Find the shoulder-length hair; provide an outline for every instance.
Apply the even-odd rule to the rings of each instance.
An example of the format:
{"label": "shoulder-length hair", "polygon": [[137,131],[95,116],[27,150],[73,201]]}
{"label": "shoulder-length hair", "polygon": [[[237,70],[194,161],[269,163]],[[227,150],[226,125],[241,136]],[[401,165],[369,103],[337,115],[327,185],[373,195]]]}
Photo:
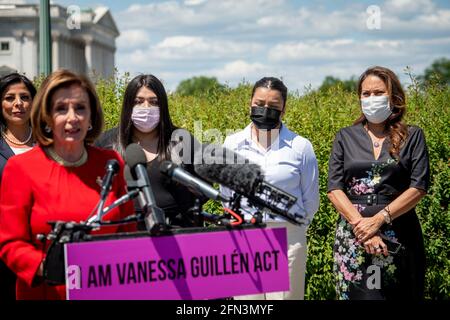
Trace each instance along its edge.
{"label": "shoulder-length hair", "polygon": [[103,113],[95,88],[89,79],[84,76],[76,74],[67,70],[61,69],[50,74],[43,82],[39,90],[33,103],[31,114],[31,120],[33,128],[33,133],[36,140],[40,144],[44,146],[51,145],[54,141],[52,132],[46,132],[44,128],[52,123],[52,107],[51,102],[53,95],[58,89],[70,87],[72,85],[78,85],[86,91],[89,97],[91,116],[91,121],[92,129],[88,131],[84,142],[91,143],[99,136],[102,131],[104,122]]}
{"label": "shoulder-length hair", "polygon": [[[387,68],[379,66],[375,66],[368,69],[360,76],[358,84],[358,95],[361,100],[362,84],[367,77],[371,76],[375,76],[381,79],[387,87],[392,113],[388,118],[385,124],[390,138],[391,147],[389,151],[391,155],[397,158],[399,154],[400,150],[407,138],[408,134],[407,125],[402,120],[406,110],[406,97],[404,91],[398,78],[394,72]],[[367,120],[364,114],[362,113],[359,118],[354,121],[354,124],[367,123]]]}
{"label": "shoulder-length hair", "polygon": [[[7,90],[9,86],[20,83],[23,83],[29,92],[31,97],[31,100],[33,100],[36,94],[36,89],[31,81],[25,76],[18,73],[12,73],[5,76],[0,79],[0,101],[2,101]],[[0,126],[3,127],[6,125],[5,120],[3,116],[3,112],[0,112]]]}
{"label": "shoulder-length hair", "polygon": [[169,113],[168,102],[168,98],[164,87],[160,80],[153,75],[139,75],[132,79],[125,90],[119,128],[119,135],[118,139],[119,145],[117,148],[122,155],[126,147],[132,143],[133,133],[133,124],[131,119],[133,107],[135,106],[136,95],[141,88],[144,87],[154,92],[157,98],[160,111],[160,122],[155,130],[158,130],[158,159],[163,160],[170,159],[170,155],[171,137],[172,133],[176,128],[173,124]]}

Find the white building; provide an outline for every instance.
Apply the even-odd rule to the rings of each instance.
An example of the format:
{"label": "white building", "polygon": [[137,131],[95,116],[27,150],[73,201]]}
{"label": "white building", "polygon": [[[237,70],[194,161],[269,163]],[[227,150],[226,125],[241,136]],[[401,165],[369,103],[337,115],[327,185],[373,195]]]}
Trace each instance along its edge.
{"label": "white building", "polygon": [[[108,8],[102,7],[95,9],[81,10],[75,6],[67,8],[52,4],[51,9],[52,65],[53,70],[64,68],[80,73],[105,77],[112,76],[114,72],[116,47],[115,40],[119,36],[119,32],[112,16]],[[20,4],[16,1],[0,1],[0,75],[14,71],[22,72],[31,79],[39,74],[39,4]]]}

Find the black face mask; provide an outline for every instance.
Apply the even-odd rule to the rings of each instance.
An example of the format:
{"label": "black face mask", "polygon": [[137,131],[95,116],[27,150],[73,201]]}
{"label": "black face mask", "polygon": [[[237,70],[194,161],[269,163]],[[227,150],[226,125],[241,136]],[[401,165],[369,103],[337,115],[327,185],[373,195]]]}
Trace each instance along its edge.
{"label": "black face mask", "polygon": [[277,110],[278,109],[269,108],[261,106],[252,106],[251,111],[251,115],[250,117],[255,126],[259,129],[267,130],[271,130],[277,127],[280,122],[281,111]]}

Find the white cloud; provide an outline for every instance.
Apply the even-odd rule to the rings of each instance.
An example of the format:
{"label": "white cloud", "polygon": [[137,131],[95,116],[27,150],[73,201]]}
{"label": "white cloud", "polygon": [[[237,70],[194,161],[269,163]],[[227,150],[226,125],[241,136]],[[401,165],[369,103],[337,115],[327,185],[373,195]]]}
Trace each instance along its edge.
{"label": "white cloud", "polygon": [[223,81],[235,80],[239,81],[245,78],[253,77],[256,75],[265,73],[270,72],[270,68],[262,64],[257,62],[251,63],[241,60],[236,60],[226,64],[221,68],[208,71],[208,74],[216,76]]}
{"label": "white cloud", "polygon": [[314,61],[319,60],[323,62],[338,61],[360,61],[375,60],[384,61],[388,59],[398,59],[405,60],[405,58],[414,59],[415,55],[424,54],[428,54],[433,51],[436,53],[445,54],[446,50],[450,45],[450,37],[445,38],[431,39],[415,39],[407,40],[403,39],[393,40],[388,40],[384,39],[374,40],[359,41],[352,39],[342,39],[318,41],[311,40],[296,42],[281,43],[275,46],[268,55],[269,61],[276,62],[297,62]]}
{"label": "white cloud", "polygon": [[150,42],[150,36],[145,29],[129,29],[121,32],[121,34],[117,40],[117,46],[122,49],[129,50],[138,47],[142,47],[148,45]]}
{"label": "white cloud", "polygon": [[416,13],[429,13],[434,11],[436,7],[432,0],[386,0],[382,8],[389,14],[402,15]]}
{"label": "white cloud", "polygon": [[199,37],[183,36],[175,36],[173,37],[169,37],[154,45],[143,49],[136,50],[135,52],[138,57],[143,51],[148,58],[167,61],[182,60],[186,61],[190,60],[209,59],[223,59],[247,57],[262,50],[262,46],[257,43],[250,43],[212,39]]}
{"label": "white cloud", "polygon": [[185,0],[184,3],[185,5],[190,6],[195,6],[203,4],[209,0]]}
{"label": "white cloud", "polygon": [[301,88],[309,83],[319,85],[325,76],[332,75],[342,78],[358,75],[368,66],[379,64],[401,71],[407,65],[412,65],[419,73],[437,57],[447,56],[450,51],[450,11],[447,6],[439,5],[431,0],[391,0],[379,1],[381,12],[381,30],[368,30],[366,23],[369,15],[366,11],[369,4],[355,1],[346,2],[338,7],[325,2],[304,4],[299,1],[273,0],[172,0],[132,5],[117,15],[116,20],[123,35],[119,40],[117,60],[120,70],[135,72],[151,72],[164,78],[170,88],[175,88],[177,83],[183,79],[199,75],[217,76],[220,81],[235,84],[245,78],[252,81],[260,76],[269,75],[284,77],[290,89]]}

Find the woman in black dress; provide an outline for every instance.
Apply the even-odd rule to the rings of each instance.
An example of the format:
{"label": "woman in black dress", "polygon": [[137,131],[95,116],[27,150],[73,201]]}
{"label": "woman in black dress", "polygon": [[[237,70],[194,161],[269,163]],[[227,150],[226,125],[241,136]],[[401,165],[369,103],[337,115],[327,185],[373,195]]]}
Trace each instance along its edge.
{"label": "woman in black dress", "polygon": [[[175,127],[170,119],[167,94],[160,80],[152,75],[139,75],[130,81],[124,95],[123,104],[119,126],[105,132],[94,144],[98,147],[117,150],[123,157],[127,146],[132,143],[138,143],[143,149],[147,159],[147,170],[153,193],[154,193],[157,206],[163,209],[170,225],[180,227],[189,227],[202,226],[202,220],[188,210],[195,205],[196,196],[182,185],[174,182],[160,173],[160,163],[165,160],[170,160],[181,166],[186,170],[195,175],[193,167],[194,159],[194,147],[196,143],[193,136],[186,130]],[[135,201],[135,208],[139,211],[139,205]]]}
{"label": "woman in black dress", "polygon": [[426,193],[429,185],[429,164],[427,148],[423,131],[418,127],[406,125],[402,120],[405,110],[405,95],[397,76],[389,69],[382,67],[374,67],[367,70],[361,75],[358,86],[358,93],[361,102],[362,114],[352,126],[342,129],[338,132],[334,141],[329,163],[328,196],[340,215],[337,226],[334,247],[334,270],[336,277],[336,291],[339,299],[424,299],[425,257],[423,239],[420,223],[414,209],[417,204]]}

